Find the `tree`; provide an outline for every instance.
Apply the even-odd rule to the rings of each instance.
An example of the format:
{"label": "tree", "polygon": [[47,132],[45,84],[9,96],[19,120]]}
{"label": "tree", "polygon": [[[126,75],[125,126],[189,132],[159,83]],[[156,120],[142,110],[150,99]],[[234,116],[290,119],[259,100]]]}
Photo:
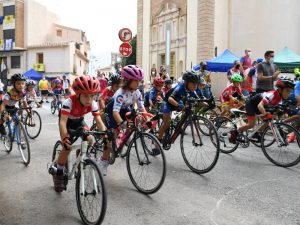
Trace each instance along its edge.
{"label": "tree", "polygon": [[132,47],[132,54],[128,57],[121,57],[121,62],[123,67],[127,65],[136,65],[136,53],[137,39],[137,35],[135,35],[130,42],[130,43]]}

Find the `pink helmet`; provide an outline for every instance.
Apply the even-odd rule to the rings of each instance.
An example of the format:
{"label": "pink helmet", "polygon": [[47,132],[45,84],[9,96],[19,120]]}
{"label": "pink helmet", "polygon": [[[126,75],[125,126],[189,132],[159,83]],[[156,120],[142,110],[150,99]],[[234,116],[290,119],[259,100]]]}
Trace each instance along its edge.
{"label": "pink helmet", "polygon": [[143,80],[144,76],[144,73],[142,69],[135,65],[127,65],[129,66],[125,66],[122,70],[121,76],[130,80],[136,80],[140,81]]}

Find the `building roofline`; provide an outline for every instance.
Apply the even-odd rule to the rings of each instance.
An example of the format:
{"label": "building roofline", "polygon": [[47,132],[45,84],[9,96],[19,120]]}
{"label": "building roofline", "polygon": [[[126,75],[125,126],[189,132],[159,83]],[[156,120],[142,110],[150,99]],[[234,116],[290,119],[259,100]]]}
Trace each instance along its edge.
{"label": "building roofline", "polygon": [[35,45],[31,45],[27,46],[27,49],[44,48],[51,48],[64,47],[68,47],[71,42],[60,42],[52,43],[48,42],[50,43],[46,43]]}
{"label": "building roofline", "polygon": [[85,33],[83,30],[75,28],[62,25],[55,23],[53,23],[53,25],[61,28],[70,30],[77,31]]}

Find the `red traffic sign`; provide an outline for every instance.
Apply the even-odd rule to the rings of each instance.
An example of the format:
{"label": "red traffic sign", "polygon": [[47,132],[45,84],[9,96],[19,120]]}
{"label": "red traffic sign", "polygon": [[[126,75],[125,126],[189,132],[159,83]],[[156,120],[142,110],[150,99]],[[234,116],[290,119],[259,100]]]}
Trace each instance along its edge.
{"label": "red traffic sign", "polygon": [[119,37],[122,42],[130,42],[132,39],[132,34],[131,30],[127,28],[124,28],[120,30],[119,33]]}
{"label": "red traffic sign", "polygon": [[130,43],[125,42],[121,44],[119,48],[119,51],[121,55],[125,57],[129,57],[132,53],[132,45],[131,47]]}

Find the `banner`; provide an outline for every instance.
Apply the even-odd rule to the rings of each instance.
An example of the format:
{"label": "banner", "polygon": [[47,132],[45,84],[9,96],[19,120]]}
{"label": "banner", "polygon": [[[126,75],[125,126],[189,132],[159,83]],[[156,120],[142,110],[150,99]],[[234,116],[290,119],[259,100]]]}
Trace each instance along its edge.
{"label": "banner", "polygon": [[0,50],[4,50],[4,39],[0,39]]}
{"label": "banner", "polygon": [[14,16],[12,15],[7,15],[9,16],[5,16],[4,19],[4,24],[8,24],[6,25],[11,24],[14,22]]}
{"label": "banner", "polygon": [[0,16],[0,25],[2,25],[4,20],[4,16]]}
{"label": "banner", "polygon": [[13,46],[12,47],[13,43],[13,40],[11,39],[5,39],[5,41],[4,50],[7,51],[12,50]]}

